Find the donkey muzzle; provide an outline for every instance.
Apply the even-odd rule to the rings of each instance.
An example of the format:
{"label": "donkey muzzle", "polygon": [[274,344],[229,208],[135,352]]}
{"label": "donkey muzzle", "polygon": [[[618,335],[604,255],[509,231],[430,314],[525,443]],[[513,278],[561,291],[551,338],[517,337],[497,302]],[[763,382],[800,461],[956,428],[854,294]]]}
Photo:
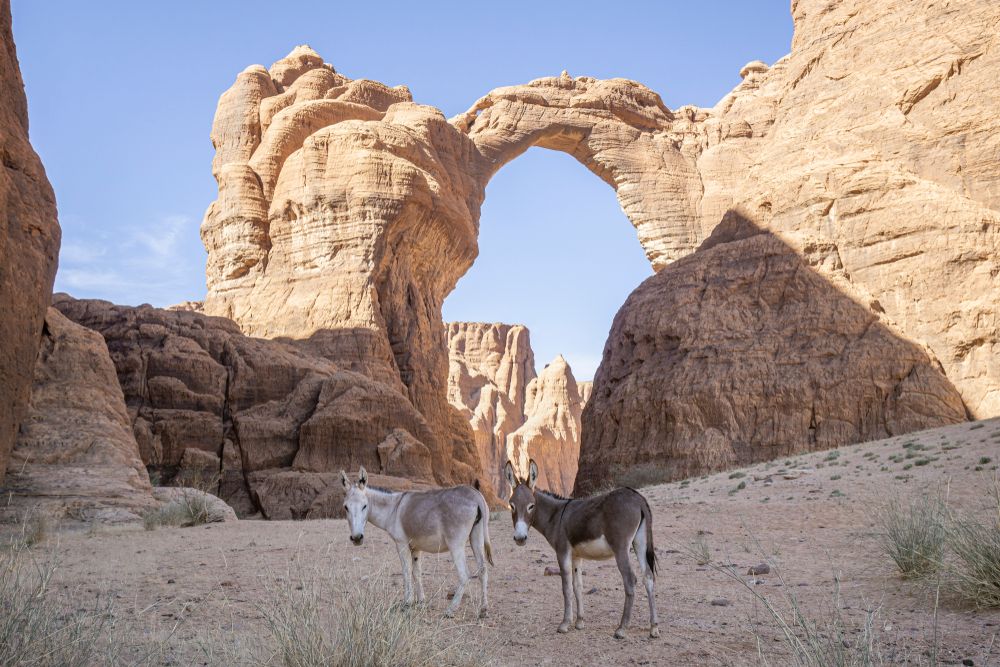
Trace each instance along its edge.
{"label": "donkey muzzle", "polygon": [[350,538],[351,541],[354,545],[359,546],[363,543],[364,535],[351,535]]}
{"label": "donkey muzzle", "polygon": [[527,536],[522,537],[514,536],[514,538],[513,538],[515,542],[518,546],[523,546],[526,544],[527,540]]}

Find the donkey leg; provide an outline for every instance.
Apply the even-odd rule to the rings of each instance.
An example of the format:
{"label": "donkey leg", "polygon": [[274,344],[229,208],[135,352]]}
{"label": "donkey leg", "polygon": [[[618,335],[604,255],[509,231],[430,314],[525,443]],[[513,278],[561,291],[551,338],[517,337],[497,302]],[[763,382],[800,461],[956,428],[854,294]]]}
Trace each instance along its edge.
{"label": "donkey leg", "polygon": [[421,563],[420,552],[415,550],[411,550],[413,574],[416,594],[416,599],[419,604],[425,604],[425,595],[422,580],[422,567]]}
{"label": "donkey leg", "polygon": [[558,627],[558,633],[567,633],[573,621],[573,564],[571,554],[568,550],[564,555],[559,556],[559,562],[564,601],[564,615],[562,623]]}
{"label": "donkey leg", "polygon": [[636,578],[629,561],[627,546],[623,548],[616,550],[616,561],[623,579],[623,584],[625,592],[625,599],[622,617],[619,627],[615,630],[614,637],[620,639],[625,637],[625,632],[630,622],[631,614],[634,598],[634,587],[636,582]]}
{"label": "donkey leg", "polygon": [[413,601],[412,577],[409,546],[405,544],[397,544],[398,553],[401,561],[404,586],[404,604],[407,606],[411,605]]}
{"label": "donkey leg", "polygon": [[451,553],[458,576],[458,583],[451,603],[448,607],[445,614],[449,618],[453,617],[461,602],[464,594],[464,589],[469,579],[469,575],[467,569],[464,540],[461,544],[456,547],[451,547]]}
{"label": "donkey leg", "polygon": [[649,607],[650,621],[650,638],[656,638],[660,636],[655,600],[654,575],[651,565],[647,560],[647,545],[645,525],[641,523],[632,544],[640,566],[640,573],[643,578]]}
{"label": "donkey leg", "polygon": [[583,606],[582,559],[573,559],[572,565],[573,571],[573,585],[575,594],[576,610],[576,621],[575,625],[576,629],[581,630],[585,628],[584,621]]}
{"label": "donkey leg", "polygon": [[473,528],[470,537],[470,541],[472,549],[477,565],[481,589],[481,600],[479,614],[480,619],[487,617],[488,598],[488,569],[486,565],[484,533],[482,527],[482,521]]}

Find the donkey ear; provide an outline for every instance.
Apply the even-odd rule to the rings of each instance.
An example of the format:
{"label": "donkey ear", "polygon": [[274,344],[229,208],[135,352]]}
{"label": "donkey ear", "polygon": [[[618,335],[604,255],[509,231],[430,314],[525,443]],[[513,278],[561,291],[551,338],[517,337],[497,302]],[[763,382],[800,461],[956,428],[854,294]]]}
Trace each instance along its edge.
{"label": "donkey ear", "polygon": [[350,489],[351,483],[345,471],[341,470],[340,472],[341,480],[342,484],[345,489]]}
{"label": "donkey ear", "polygon": [[358,481],[358,485],[361,490],[365,489],[368,479],[368,475],[366,470],[362,465],[359,470]]}
{"label": "donkey ear", "polygon": [[529,464],[529,472],[528,485],[530,489],[534,490],[535,486],[537,482],[539,472],[536,462],[532,459]]}
{"label": "donkey ear", "polygon": [[509,460],[505,463],[503,471],[505,479],[512,489],[517,486],[517,482],[514,475],[513,464]]}

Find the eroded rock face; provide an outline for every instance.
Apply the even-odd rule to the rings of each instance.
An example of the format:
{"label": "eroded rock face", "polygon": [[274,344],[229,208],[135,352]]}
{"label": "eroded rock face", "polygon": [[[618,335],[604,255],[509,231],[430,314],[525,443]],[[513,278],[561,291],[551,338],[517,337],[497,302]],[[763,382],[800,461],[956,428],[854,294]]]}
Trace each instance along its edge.
{"label": "eroded rock face", "polygon": [[505,489],[502,468],[510,454],[507,447],[507,438],[525,422],[526,387],[535,377],[535,366],[528,328],[521,325],[454,322],[447,324],[450,368],[448,380],[448,399],[471,425],[484,472],[502,498]]}
{"label": "eroded rock face", "polygon": [[0,0],[0,215],[4,216],[0,230],[0,392],[0,482],[2,482],[20,423],[26,414],[45,313],[49,302],[56,269],[60,237],[55,198],[41,162],[29,143],[27,105],[13,41],[9,0]]}
{"label": "eroded rock face", "polygon": [[123,397],[104,339],[98,334],[68,320],[57,309],[49,308],[44,323],[40,349],[35,368],[30,407],[21,427],[11,458],[5,490],[13,494],[4,501],[1,513],[6,519],[18,520],[30,512],[41,512],[54,517],[109,523],[138,521],[143,512],[156,506],[146,469],[140,457]]}
{"label": "eroded rock face", "polygon": [[232,321],[189,311],[168,311],[145,306],[134,308],[56,295],[55,306],[73,320],[103,335],[113,360],[143,461],[166,483],[180,472],[206,474],[215,464],[221,497],[244,515],[260,510],[282,516],[292,513],[279,499],[266,497],[272,487],[264,481],[275,474],[331,473],[364,465],[370,470],[439,484],[451,484],[452,475],[472,481],[476,471],[425,445],[434,438],[423,416],[398,391],[358,373],[342,370],[328,359],[305,352],[294,345],[244,336]]}
{"label": "eroded rock face", "polygon": [[660,467],[666,480],[816,449],[824,449],[962,421],[967,418],[961,396],[925,349],[910,342],[849,296],[847,281],[832,282],[774,234],[761,229],[740,215],[730,214],[698,251],[649,278],[631,295],[615,318],[592,396],[583,413],[584,433],[576,491],[585,493],[637,463]]}
{"label": "eroded rock face", "polygon": [[511,460],[522,477],[527,477],[530,458],[534,459],[539,467],[539,487],[567,497],[573,493],[580,451],[581,415],[583,405],[573,373],[565,359],[561,355],[543,369],[527,386],[525,405],[526,421],[507,439]]}
{"label": "eroded rock face", "polygon": [[769,68],[747,65],[743,82],[711,110],[684,110],[704,139],[698,166],[702,176],[701,225],[706,232],[716,225],[727,210],[738,209],[760,226],[772,230],[820,273],[841,285],[854,300],[878,313],[907,339],[930,347],[975,418],[1000,415],[1000,387],[998,295],[1000,288],[1000,119],[995,112],[1000,92],[993,82],[1000,67],[1000,45],[996,29],[1000,5],[982,0],[969,0],[953,5],[890,2],[798,0],[792,4],[795,31],[791,53]]}
{"label": "eroded rock face", "polygon": [[560,494],[571,494],[576,472],[580,441],[580,416],[584,402],[569,365],[561,356],[545,367],[541,375],[536,376],[528,329],[521,325],[454,322],[448,324],[450,368],[448,391],[449,400],[470,421],[482,459],[483,467],[501,498],[507,498],[510,490],[503,478],[503,465],[510,459],[521,476],[526,476],[530,459],[534,458],[542,469],[541,486]]}

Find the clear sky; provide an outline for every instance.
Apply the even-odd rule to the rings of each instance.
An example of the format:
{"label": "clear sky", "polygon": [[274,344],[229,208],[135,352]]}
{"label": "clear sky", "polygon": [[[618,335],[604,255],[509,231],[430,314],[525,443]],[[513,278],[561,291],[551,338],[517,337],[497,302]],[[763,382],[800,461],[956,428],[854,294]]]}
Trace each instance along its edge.
{"label": "clear sky", "polygon": [[[407,85],[418,102],[436,105],[449,117],[464,110],[492,88],[560,74],[634,78],[657,91],[671,109],[687,103],[710,107],[739,82],[739,67],[754,58],[772,63],[789,51],[792,28],[788,0],[666,0],[643,2],[415,2],[259,1],[13,0],[14,33],[29,102],[32,142],[42,158],[57,196],[64,239],[55,289],[78,296],[161,306],[204,298],[204,251],[198,235],[199,220],[217,192],[211,174],[210,126],[218,97],[247,64],[270,64],[301,43],[309,44],[346,76]],[[651,271],[611,189],[568,156],[534,148],[504,168],[489,185],[482,214],[479,259],[445,304],[444,319],[518,322],[529,326],[539,369],[559,352],[566,356],[579,379],[589,379],[597,367],[611,321],[624,299]]]}

